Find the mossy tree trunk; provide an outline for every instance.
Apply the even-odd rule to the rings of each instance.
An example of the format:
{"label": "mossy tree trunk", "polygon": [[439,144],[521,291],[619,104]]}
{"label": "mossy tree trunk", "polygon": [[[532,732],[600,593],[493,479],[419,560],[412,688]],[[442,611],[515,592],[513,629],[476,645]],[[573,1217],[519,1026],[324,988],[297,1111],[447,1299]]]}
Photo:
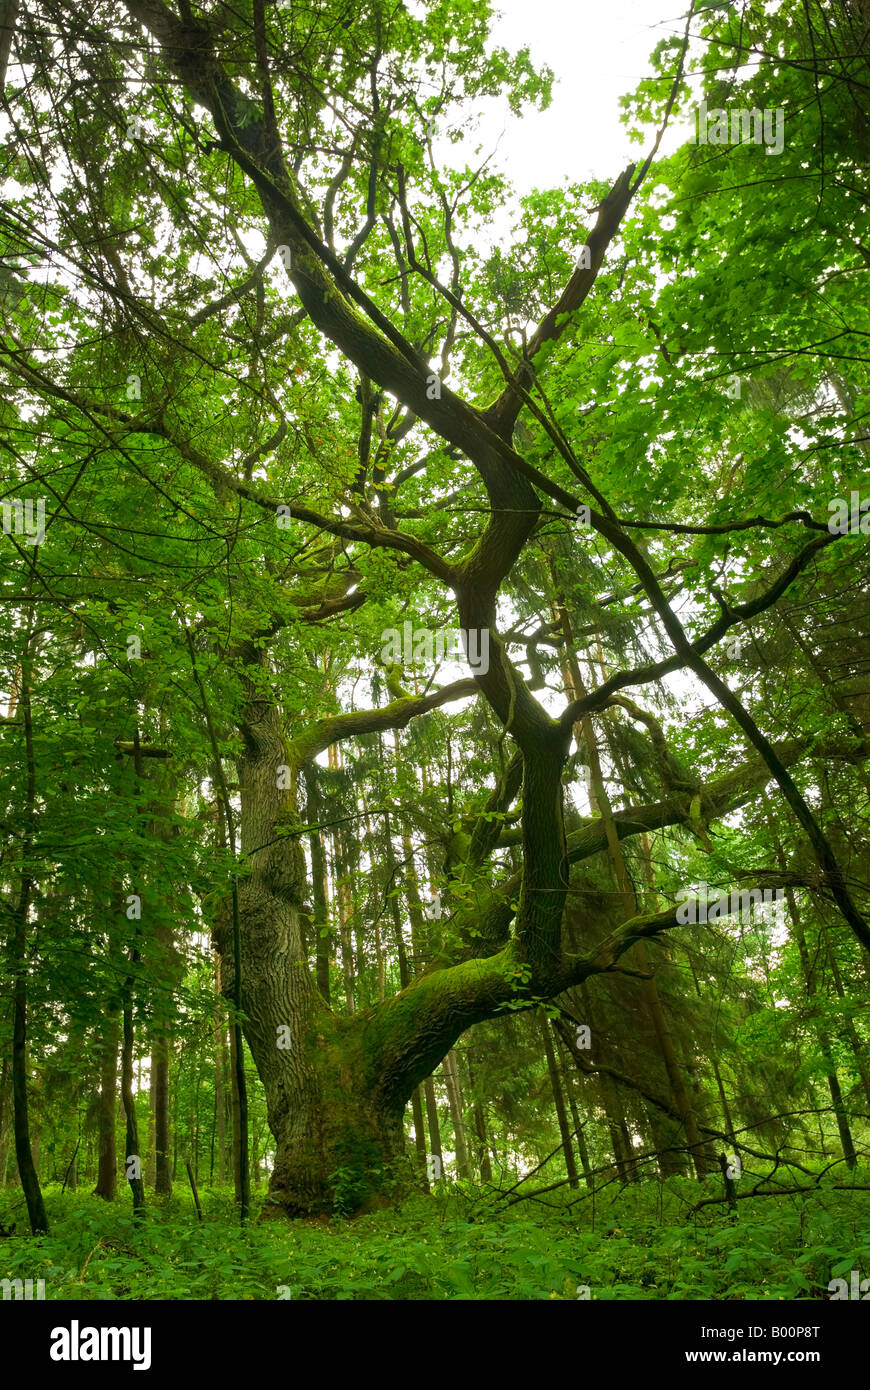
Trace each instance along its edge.
{"label": "mossy tree trunk", "polygon": [[[584,826],[566,843],[560,778],[570,736],[541,713],[541,725],[521,687],[511,695],[512,672],[493,633],[496,670],[483,679],[522,746],[481,814],[456,836],[454,874],[481,886],[452,924],[469,942],[467,958],[417,974],[392,998],[349,1016],[334,1013],[323,997],[307,957],[304,924],[313,915],[301,841],[304,831],[297,796],[308,761],[340,739],[406,724],[431,697],[400,697],[378,710],[333,716],[290,736],[276,702],[270,697],[268,664],[261,647],[236,653],[247,697],[239,718],[243,747],[238,763],[241,821],[239,894],[241,1001],[245,1037],[265,1090],[276,1155],[270,1186],[270,1205],[295,1215],[332,1209],[358,1210],[419,1180],[404,1152],[403,1113],[416,1088],[426,1082],[460,1036],[475,1023],[558,994],[611,966],[636,942],[676,924],[673,909],[634,918],[604,935],[585,958],[562,949],[562,922],[569,858],[585,858],[607,847],[602,822]],[[496,891],[487,880],[486,860],[502,835],[491,810],[515,797],[522,772],[522,869]],[[747,796],[768,776],[763,763],[733,772],[703,793],[710,813]],[[681,819],[671,803],[613,815],[611,832],[636,834]],[[230,1000],[235,988],[231,916],[225,909],[218,912],[214,939],[221,956],[221,988]]]}
{"label": "mossy tree trunk", "polygon": [[[256,193],[270,241],[282,250],[288,276],[309,323],[360,372],[471,463],[487,494],[486,522],[465,554],[445,556],[417,536],[364,513],[326,515],[294,500],[295,519],[352,545],[382,546],[421,568],[455,598],[461,628],[488,641],[488,670],[420,697],[392,688],[388,706],[331,717],[288,735],[271,695],[263,642],[286,624],[286,610],[238,658],[249,696],[242,720],[238,970],[225,912],[215,926],[226,994],[233,998],[236,979],[245,1035],[264,1086],[277,1150],[270,1195],[287,1211],[322,1210],[336,1186],[344,1206],[359,1206],[385,1190],[385,1171],[401,1156],[403,1106],[466,1030],[476,1022],[554,996],[591,975],[609,970],[632,945],[676,924],[673,909],[634,917],[600,937],[586,958],[564,952],[561,931],[571,860],[599,853],[628,836],[688,821],[689,811],[671,798],[654,806],[627,808],[585,824],[569,847],[562,814],[562,777],[575,723],[608,704],[606,685],[553,719],[533,695],[495,627],[498,592],[542,518],[542,494],[573,516],[588,497],[600,506],[589,522],[630,563],[680,662],[703,680],[757,750],[752,760],[694,797],[703,822],[743,802],[773,776],[810,839],[834,898],[860,941],[870,945],[870,931],[855,910],[829,847],[785,767],[804,752],[797,743],[771,748],[746,711],[690,643],[644,555],[573,459],[582,497],[553,482],[513,447],[514,429],[545,349],[559,338],[588,294],[637,186],[630,165],[601,201],[587,237],[590,265],[576,269],[560,299],[544,316],[494,402],[475,406],[445,385],[431,393],[429,362],[369,298],[311,225],[270,99],[259,108],[221,58],[216,31],[204,15],[194,24],[158,0],[125,0],[125,8],[153,36],[170,78],[213,119],[220,146]],[[307,965],[303,925],[307,896],[295,787],[316,755],[346,738],[406,727],[410,720],[455,698],[480,693],[517,749],[522,778],[521,871],[496,885],[486,864],[494,849],[516,844],[491,816],[469,823],[455,838],[452,872],[474,888],[456,926],[469,954],[413,979],[393,998],[343,1019],[332,1013]],[[265,484],[191,448],[184,453],[223,501],[230,493],[273,518],[284,499]],[[518,793],[508,774],[494,794],[497,812],[511,805]],[[332,613],[356,601],[350,589],[334,598]],[[346,991],[353,998],[353,979],[347,952]]]}

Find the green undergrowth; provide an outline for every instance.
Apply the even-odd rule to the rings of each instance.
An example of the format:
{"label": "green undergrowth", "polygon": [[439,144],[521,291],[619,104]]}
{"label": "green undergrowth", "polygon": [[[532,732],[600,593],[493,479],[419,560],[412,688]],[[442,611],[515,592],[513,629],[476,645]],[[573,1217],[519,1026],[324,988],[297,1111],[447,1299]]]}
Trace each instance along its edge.
{"label": "green undergrowth", "polygon": [[[348,1220],[253,1222],[241,1232],[230,1193],[215,1190],[202,1193],[203,1221],[199,1222],[187,1193],[149,1205],[142,1219],[134,1219],[125,1194],[112,1204],[82,1193],[45,1191],[51,1234],[37,1239],[29,1236],[20,1191],[0,1192],[0,1225],[14,1231],[0,1238],[0,1279],[44,1279],[46,1299],[105,1300],[259,1300],[279,1298],[341,1300],[577,1299],[579,1286],[587,1286],[591,1300],[650,1299],[829,1299],[828,1282],[853,1270],[870,1277],[870,1191],[837,1191],[825,1179],[810,1194],[751,1198],[740,1202],[736,1217],[718,1205],[691,1212],[701,1196],[718,1194],[712,1179],[703,1190],[687,1179],[596,1193],[595,1205],[571,1192],[506,1207],[489,1192],[443,1185],[432,1197],[414,1196],[397,1209]],[[870,1187],[870,1171],[849,1181]]]}

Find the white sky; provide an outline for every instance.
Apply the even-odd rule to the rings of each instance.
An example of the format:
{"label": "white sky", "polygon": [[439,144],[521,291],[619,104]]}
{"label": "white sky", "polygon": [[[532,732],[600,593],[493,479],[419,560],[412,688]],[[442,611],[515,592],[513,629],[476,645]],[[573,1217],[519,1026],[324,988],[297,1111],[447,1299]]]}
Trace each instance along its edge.
{"label": "white sky", "polygon": [[[497,0],[499,15],[492,29],[493,42],[513,51],[528,45],[534,66],[548,65],[555,75],[552,104],[545,113],[532,110],[519,119],[498,102],[491,102],[480,124],[487,151],[500,137],[498,164],[507,171],[519,192],[592,178],[615,179],[627,163],[645,155],[649,149],[630,144],[627,130],[620,123],[619,97],[632,92],[641,78],[650,75],[649,55],[662,37],[684,31],[680,5],[674,0],[542,0]],[[686,138],[689,128],[685,123],[661,149],[668,153]]]}
{"label": "white sky", "polygon": [[[480,163],[479,148],[485,157],[495,150],[494,166],[506,173],[519,196],[533,190],[597,178],[613,181],[629,162],[640,163],[654,143],[654,127],[643,147],[632,143],[620,119],[620,97],[633,91],[642,78],[651,74],[649,55],[663,36],[683,32],[685,22],[678,5],[667,0],[609,0],[603,5],[587,0],[496,0],[497,16],[491,28],[491,44],[514,52],[527,45],[534,67],[550,66],[555,76],[552,103],[544,113],[530,107],[521,117],[513,116],[502,97],[484,99],[473,129],[459,146],[435,139],[437,154],[453,166]],[[667,154],[684,142],[691,130],[686,118],[667,132],[659,154]],[[681,673],[667,681],[685,699],[690,689],[696,705],[705,697],[694,678]],[[509,204],[496,212],[488,229],[496,240],[506,239],[512,219]],[[447,660],[439,670],[438,685],[467,676],[465,663]],[[565,699],[542,690],[536,697],[553,716],[561,711]],[[515,615],[503,615],[502,628],[511,626]],[[445,706],[448,712],[465,702]]]}

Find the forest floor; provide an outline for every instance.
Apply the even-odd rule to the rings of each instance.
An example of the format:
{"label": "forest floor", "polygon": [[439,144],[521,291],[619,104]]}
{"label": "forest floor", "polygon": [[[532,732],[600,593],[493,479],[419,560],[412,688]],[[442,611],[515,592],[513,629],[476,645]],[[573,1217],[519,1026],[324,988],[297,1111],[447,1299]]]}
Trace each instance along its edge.
{"label": "forest floor", "polygon": [[824,1177],[811,1193],[741,1199],[735,1214],[719,1204],[692,1211],[700,1199],[721,1195],[721,1183],[711,1178],[703,1188],[685,1178],[600,1189],[593,1204],[585,1189],[507,1205],[492,1192],[441,1184],[432,1196],[414,1196],[398,1208],[352,1219],[252,1222],[241,1232],[231,1193],[215,1189],[202,1192],[203,1219],[199,1222],[190,1195],[179,1186],[173,1198],[151,1200],[143,1216],[134,1220],[126,1192],[113,1203],[55,1186],[45,1188],[50,1235],[31,1238],[19,1189],[0,1192],[0,1227],[13,1233],[0,1237],[0,1278],[45,1279],[45,1299],[102,1300],[262,1300],[282,1298],[332,1300],[573,1300],[579,1297],[604,1300],[780,1299],[829,1300],[828,1281],[870,1268],[870,1171],[848,1178],[868,1191],[837,1191]]}

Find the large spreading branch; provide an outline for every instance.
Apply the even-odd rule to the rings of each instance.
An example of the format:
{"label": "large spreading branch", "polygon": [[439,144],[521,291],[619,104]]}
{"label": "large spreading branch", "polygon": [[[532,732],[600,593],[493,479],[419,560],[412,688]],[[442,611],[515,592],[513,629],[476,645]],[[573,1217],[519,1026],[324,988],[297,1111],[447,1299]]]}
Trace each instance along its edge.
{"label": "large spreading branch", "polygon": [[455,700],[479,694],[477,685],[473,678],[465,678],[422,696],[407,696],[393,701],[383,707],[340,714],[321,720],[294,736],[289,745],[290,764],[301,771],[320,752],[332,745],[352,737],[358,737],[391,729],[404,729],[412,719]]}
{"label": "large spreading branch", "polygon": [[[601,530],[635,570],[678,656],[698,676],[737,723],[748,740],[761,756],[791,809],[807,835],[820,868],[841,913],[864,948],[870,953],[870,929],[854,903],[832,848],[813,813],[771,744],[743,704],[693,647],[679,619],[664,593],[647,559],[620,527],[602,518]],[[819,537],[804,547],[804,552],[828,544],[828,537]]]}

